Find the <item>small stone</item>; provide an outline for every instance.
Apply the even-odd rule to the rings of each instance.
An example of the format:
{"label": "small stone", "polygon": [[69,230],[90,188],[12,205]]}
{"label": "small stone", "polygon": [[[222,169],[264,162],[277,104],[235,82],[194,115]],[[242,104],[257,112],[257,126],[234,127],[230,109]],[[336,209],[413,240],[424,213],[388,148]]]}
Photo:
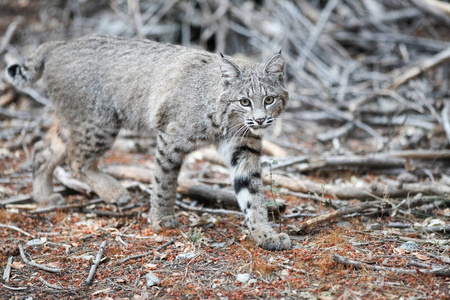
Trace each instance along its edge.
{"label": "small stone", "polygon": [[146,283],[148,287],[150,287],[156,285],[160,282],[160,280],[156,275],[151,272],[150,272],[146,274]]}
{"label": "small stone", "polygon": [[413,183],[418,182],[418,177],[415,175],[408,172],[403,172],[397,176],[397,180],[402,183]]}
{"label": "small stone", "polygon": [[184,253],[177,256],[176,259],[177,260],[183,260],[187,259],[192,258],[196,255],[195,253],[191,253],[187,252],[189,253]]}
{"label": "small stone", "polygon": [[337,226],[347,229],[349,229],[351,226],[350,222],[346,221],[339,221],[337,224]]}
{"label": "small stone", "polygon": [[250,279],[251,277],[250,273],[244,273],[242,274],[238,274],[236,278],[239,282],[243,283],[247,283]]}
{"label": "small stone", "polygon": [[29,246],[36,246],[44,244],[42,243],[44,242],[40,239],[34,239],[29,241],[28,241],[26,245]]}
{"label": "small stone", "polygon": [[369,230],[380,230],[382,229],[382,225],[378,223],[373,224],[369,225]]}
{"label": "small stone", "polygon": [[95,259],[93,255],[85,255],[81,256],[82,259],[90,261],[94,261],[94,259]]}
{"label": "small stone", "polygon": [[217,243],[216,241],[216,243],[212,243],[211,246],[215,248],[222,248],[224,247],[226,243],[224,242]]}
{"label": "small stone", "polygon": [[413,241],[409,241],[405,243],[400,246],[399,247],[399,248],[404,249],[408,251],[413,251],[418,249],[419,247],[417,243]]}

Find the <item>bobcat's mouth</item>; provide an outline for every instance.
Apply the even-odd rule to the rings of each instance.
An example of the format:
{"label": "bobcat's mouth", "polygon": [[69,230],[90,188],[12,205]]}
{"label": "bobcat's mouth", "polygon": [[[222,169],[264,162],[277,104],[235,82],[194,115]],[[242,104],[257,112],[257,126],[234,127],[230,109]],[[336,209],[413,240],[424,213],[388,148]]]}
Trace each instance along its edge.
{"label": "bobcat's mouth", "polygon": [[266,125],[254,126],[248,127],[253,134],[260,136],[264,134],[266,130],[270,125],[271,124]]}

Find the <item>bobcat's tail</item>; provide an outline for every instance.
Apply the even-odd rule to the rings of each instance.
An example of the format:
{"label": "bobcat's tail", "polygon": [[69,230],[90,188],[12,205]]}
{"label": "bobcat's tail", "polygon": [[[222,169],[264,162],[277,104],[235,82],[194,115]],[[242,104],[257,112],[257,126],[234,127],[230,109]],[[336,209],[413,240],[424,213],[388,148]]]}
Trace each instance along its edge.
{"label": "bobcat's tail", "polygon": [[35,81],[41,77],[45,61],[49,53],[55,48],[65,43],[57,40],[57,42],[48,42],[41,45],[35,50],[32,54],[22,65],[16,64],[9,66],[6,70],[6,77],[9,82],[15,85],[23,85],[31,83]]}

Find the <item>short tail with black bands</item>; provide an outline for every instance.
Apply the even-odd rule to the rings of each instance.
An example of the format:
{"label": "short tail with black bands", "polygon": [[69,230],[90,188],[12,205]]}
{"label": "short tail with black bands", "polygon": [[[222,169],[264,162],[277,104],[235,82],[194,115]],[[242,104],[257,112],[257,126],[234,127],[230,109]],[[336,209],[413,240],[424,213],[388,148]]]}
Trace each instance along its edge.
{"label": "short tail with black bands", "polygon": [[59,46],[64,44],[64,42],[47,42],[38,47],[26,61],[22,65],[14,64],[10,66],[6,69],[6,76],[9,82],[15,85],[25,85],[31,83],[35,81],[41,77],[44,66],[45,61],[49,53],[55,48]]}

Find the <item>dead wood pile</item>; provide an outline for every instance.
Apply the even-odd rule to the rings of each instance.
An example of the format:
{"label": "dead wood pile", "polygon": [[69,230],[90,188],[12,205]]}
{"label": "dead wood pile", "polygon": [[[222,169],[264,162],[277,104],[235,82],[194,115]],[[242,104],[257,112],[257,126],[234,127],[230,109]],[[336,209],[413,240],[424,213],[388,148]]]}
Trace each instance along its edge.
{"label": "dead wood pile", "polygon": [[[291,95],[290,108],[269,137],[272,142],[265,147],[268,156],[275,156],[278,164],[271,167],[278,172],[278,184],[292,192],[309,193],[316,196],[324,193],[340,199],[361,199],[391,196],[404,197],[410,194],[449,195],[449,175],[450,110],[448,70],[450,54],[450,12],[448,4],[438,1],[326,1],[218,1],[116,1],[91,2],[62,1],[57,5],[51,1],[17,3],[13,1],[5,1],[1,25],[5,31],[0,42],[0,52],[5,57],[0,63],[1,68],[14,61],[21,61],[38,43],[53,39],[66,39],[92,33],[114,34],[122,36],[148,38],[230,54],[244,54],[258,60],[266,59],[281,49],[287,61],[288,85]],[[50,123],[49,104],[43,83],[17,89],[7,84],[2,74],[0,78],[0,119],[2,130],[0,135],[5,147],[1,155],[6,158],[19,148],[30,158],[30,146],[44,134]],[[335,174],[336,170],[355,173],[375,172],[382,175],[374,180],[352,178],[347,184],[339,185],[339,175],[326,185],[301,178],[300,174]],[[141,152],[154,143],[137,139],[127,132],[119,144]],[[209,190],[189,181],[184,186],[198,186],[200,191],[193,194],[198,198],[209,198],[211,193],[222,193],[215,189]],[[233,196],[225,192],[221,198],[233,200]],[[201,159],[211,161],[211,156],[204,155]],[[72,186],[56,174],[64,185]],[[130,178],[139,180],[135,172]],[[123,174],[114,174],[119,177],[128,177]],[[214,158],[213,163],[221,160]]]}
{"label": "dead wood pile", "polygon": [[[21,61],[43,41],[64,40],[94,33],[153,39],[233,55],[245,55],[257,61],[265,60],[281,49],[287,63],[287,83],[291,96],[289,107],[265,141],[262,162],[266,162],[263,180],[268,187],[269,212],[276,228],[287,231],[294,240],[296,256],[306,251],[310,239],[336,240],[327,236],[314,235],[316,227],[324,231],[332,227],[320,225],[338,219],[350,218],[377,223],[365,225],[365,230],[343,229],[346,242],[335,249],[326,247],[323,241],[316,242],[319,255],[306,252],[299,267],[287,257],[280,270],[308,274],[304,269],[311,257],[325,257],[323,249],[333,249],[331,258],[336,264],[400,274],[449,276],[448,248],[450,193],[450,103],[449,80],[450,40],[450,4],[440,0],[268,0],[248,1],[226,0],[110,0],[88,1],[51,0],[31,1],[0,0],[0,71],[13,62]],[[44,136],[51,123],[51,110],[44,83],[40,81],[28,87],[18,88],[10,86],[0,72],[0,205],[2,233],[20,234],[23,239],[54,235],[72,241],[71,232],[59,227],[75,229],[69,218],[54,222],[56,227],[31,233],[30,220],[52,218],[74,214],[91,228],[90,216],[108,218],[115,240],[101,229],[83,232],[78,241],[94,240],[97,254],[90,269],[83,264],[79,273],[72,277],[69,285],[52,284],[48,276],[38,277],[44,287],[58,292],[64,287],[68,293],[79,293],[79,289],[72,289],[73,279],[83,279],[75,286],[94,286],[100,282],[97,268],[113,265],[101,259],[105,252],[120,247],[127,250],[113,263],[142,270],[141,258],[161,256],[156,261],[173,272],[178,267],[157,252],[167,248],[170,256],[180,247],[180,235],[149,251],[147,243],[137,250],[133,249],[143,230],[153,240],[145,220],[152,177],[151,165],[155,143],[154,136],[143,137],[133,132],[121,132],[114,149],[104,161],[104,170],[119,179],[134,196],[132,203],[121,211],[92,195],[90,188],[76,179],[64,167],[56,170],[56,191],[71,199],[68,204],[41,208],[30,202],[32,144]],[[187,157],[179,182],[177,206],[192,213],[180,214],[184,227],[216,224],[217,232],[232,232],[241,227],[209,218],[210,214],[240,218],[228,173],[214,149],[207,149]],[[38,264],[27,258],[38,254],[31,245],[17,246],[14,239],[0,247],[0,255],[8,256],[21,255],[24,265],[57,275],[74,274],[72,267],[59,268],[60,263]],[[29,286],[8,286],[12,262],[10,257],[3,273],[3,287],[12,293],[25,292]],[[388,258],[397,263],[411,251],[422,262],[412,259],[398,267],[385,266]],[[405,250],[402,245],[391,250],[391,243],[416,243],[414,250]],[[86,251],[72,243],[64,245],[67,257],[71,246],[81,255]],[[356,249],[353,259],[342,256],[342,249]],[[121,283],[137,285],[138,279],[117,282],[116,289],[123,289]],[[226,242],[226,248],[242,237],[241,231]],[[413,286],[416,298],[425,298],[420,286]],[[287,212],[279,219],[275,216],[281,203]],[[190,260],[183,272],[186,279],[190,265],[203,251]],[[250,257],[252,274],[253,254],[239,244]],[[231,263],[220,254],[218,259],[227,265]],[[320,274],[330,266],[324,261]],[[332,269],[331,273],[342,274],[340,269]],[[383,279],[379,287],[388,289]],[[164,293],[170,294],[165,281]],[[21,272],[15,263],[13,272]],[[350,226],[349,222],[341,220],[341,224]],[[27,216],[21,223],[18,216]],[[153,290],[155,298],[161,292]],[[312,282],[318,273],[308,279]]]}

